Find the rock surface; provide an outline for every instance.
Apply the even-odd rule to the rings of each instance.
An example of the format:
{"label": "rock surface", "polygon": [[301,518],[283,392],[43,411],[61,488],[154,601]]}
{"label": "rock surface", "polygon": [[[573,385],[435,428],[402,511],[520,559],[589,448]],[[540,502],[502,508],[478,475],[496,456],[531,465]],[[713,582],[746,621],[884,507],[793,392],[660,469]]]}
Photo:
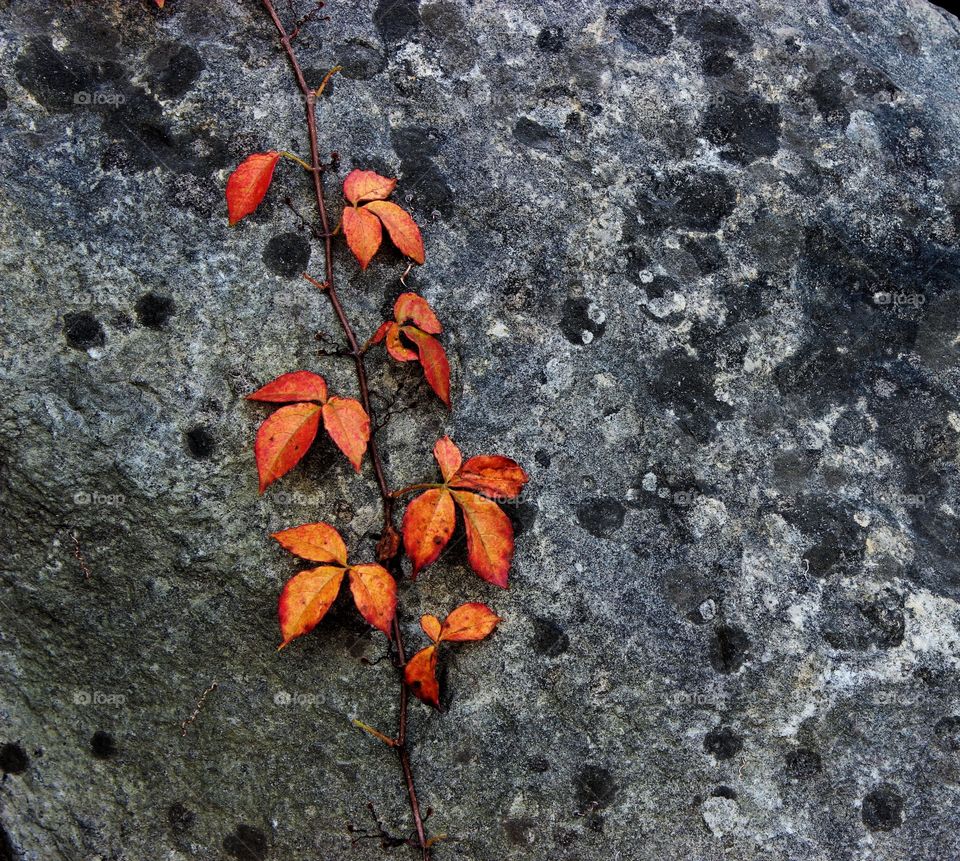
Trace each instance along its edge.
{"label": "rock surface", "polygon": [[[415,767],[440,859],[706,859],[939,861],[960,856],[959,486],[960,26],[926,1],[536,2],[532,0],[335,0],[298,42],[312,83],[336,62],[345,67],[320,107],[321,146],[341,153],[337,181],[354,165],[400,176],[399,197],[424,225],[428,262],[407,279],[439,310],[454,371],[454,412],[445,414],[412,373],[371,353],[374,386],[425,405],[397,415],[382,433],[395,485],[432,477],[431,442],[448,430],[467,453],[505,452],[529,468],[531,488],[511,511],[520,535],[510,591],[496,591],[465,569],[462,547],[402,592],[405,626],[417,644],[416,616],[470,598],[488,601],[507,621],[492,641],[447,655],[443,715],[412,708]],[[305,148],[300,104],[268,23],[255,0],[72,3],[0,2],[2,400],[0,418],[3,547],[0,860],[236,859],[255,861],[383,858],[368,801],[394,837],[411,827],[396,765],[379,744],[351,727],[352,716],[388,730],[395,720],[395,679],[383,643],[344,604],[314,634],[278,654],[275,600],[296,566],[266,535],[288,525],[329,518],[360,554],[372,554],[378,515],[369,467],[358,478],[328,445],[258,498],[251,439],[265,412],[242,397],[278,373],[308,366],[351,393],[350,363],[317,356],[317,332],[337,339],[326,301],[297,275],[322,269],[322,253],[286,205],[311,212],[304,175],[287,163],[260,212],[229,230],[221,195],[229,169],[250,151]],[[401,288],[402,260],[388,254],[362,274],[338,245],[343,298],[361,333],[373,332]]]}

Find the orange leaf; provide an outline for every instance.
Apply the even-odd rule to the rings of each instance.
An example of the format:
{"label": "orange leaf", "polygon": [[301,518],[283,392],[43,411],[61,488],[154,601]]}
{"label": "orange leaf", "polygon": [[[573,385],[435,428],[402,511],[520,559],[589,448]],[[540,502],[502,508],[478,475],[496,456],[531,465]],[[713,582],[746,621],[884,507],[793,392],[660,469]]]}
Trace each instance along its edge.
{"label": "orange leaf", "polygon": [[460,468],[462,460],[461,452],[448,436],[443,436],[434,446],[434,455],[440,467],[441,472],[445,481],[449,481],[457,472]]}
{"label": "orange leaf", "polygon": [[438,642],[440,638],[442,626],[440,620],[435,616],[428,614],[422,616],[420,620],[421,627],[426,635],[434,642]]}
{"label": "orange leaf", "polygon": [[366,269],[381,244],[382,238],[382,230],[380,221],[370,213],[353,207],[346,207],[342,215],[342,225],[348,245],[358,260],[362,269]]}
{"label": "orange leaf", "polygon": [[350,588],[357,608],[366,621],[390,637],[390,627],[395,615],[397,600],[397,586],[394,579],[387,570],[380,565],[372,563],[350,567]]}
{"label": "orange leaf", "polygon": [[407,322],[411,322],[426,333],[433,334],[438,334],[442,332],[442,327],[438,319],[426,300],[416,294],[407,292],[400,295],[396,301],[394,308],[395,320],[401,325]]}
{"label": "orange leaf", "polygon": [[433,390],[449,409],[450,407],[450,368],[445,352],[440,342],[433,337],[412,326],[403,326],[402,330],[403,334],[416,344],[426,380]]}
{"label": "orange leaf", "polygon": [[425,259],[425,252],[421,235],[418,227],[410,215],[396,204],[383,200],[376,200],[364,205],[363,209],[373,213],[383,222],[394,245],[405,255],[409,257],[419,264],[423,264]]}
{"label": "orange leaf", "polygon": [[261,494],[267,486],[293,468],[302,458],[316,437],[320,418],[321,407],[311,403],[298,403],[279,408],[262,423],[256,435],[255,454],[259,476],[259,489]]}
{"label": "orange leaf", "polygon": [[158,7],[158,8],[163,9],[164,7],[165,0],[155,0],[155,2]]}
{"label": "orange leaf", "polygon": [[327,398],[327,387],[324,379],[320,376],[311,372],[302,370],[284,374],[247,396],[247,399],[256,401],[282,403],[306,401],[317,401],[324,402]]}
{"label": "orange leaf", "polygon": [[441,628],[440,639],[446,641],[475,641],[482,640],[492,632],[501,620],[492,610],[482,603],[466,603],[455,609],[448,615]]}
{"label": "orange leaf", "polygon": [[405,549],[408,556],[413,561],[413,578],[421,570],[436,560],[448,542],[453,533],[455,525],[455,508],[449,491],[445,488],[430,489],[412,500],[405,512],[402,525]]}
{"label": "orange leaf", "polygon": [[275,151],[270,151],[265,153],[253,154],[243,161],[231,174],[226,185],[226,197],[228,208],[229,223],[232,227],[240,220],[256,210],[270,186],[280,153]]}
{"label": "orange leaf", "polygon": [[374,335],[370,339],[369,343],[372,345],[378,344],[383,341],[390,329],[396,325],[393,321],[386,321],[380,325]]}
{"label": "orange leaf", "polygon": [[278,610],[283,641],[280,648],[284,647],[293,639],[309,632],[317,625],[329,609],[338,593],[345,569],[340,567],[328,566],[321,566],[301,572],[287,582],[280,596]]}
{"label": "orange leaf", "polygon": [[507,588],[508,573],[514,550],[513,529],[509,519],[496,503],[476,494],[454,491],[453,496],[463,512],[467,541],[468,561],[472,569],[482,578],[502,588]]}
{"label": "orange leaf", "polygon": [[498,499],[515,499],[529,479],[528,475],[514,460],[498,455],[483,455],[469,458],[450,482],[453,487],[470,489]]}
{"label": "orange leaf", "polygon": [[324,425],[331,438],[358,472],[370,437],[370,420],[360,403],[356,400],[338,397],[332,397],[322,406]]}
{"label": "orange leaf", "polygon": [[362,201],[369,200],[384,200],[392,193],[396,186],[397,180],[384,177],[373,171],[363,171],[355,169],[348,174],[344,181],[343,187],[345,198],[355,206]]}
{"label": "orange leaf", "polygon": [[407,663],[404,669],[404,677],[406,683],[417,697],[439,709],[439,685],[436,677],[437,659],[437,645],[432,645],[416,653]]}
{"label": "orange leaf", "polygon": [[347,564],[347,550],[344,542],[335,528],[323,522],[303,525],[283,530],[272,535],[286,550],[304,559],[317,562]]}
{"label": "orange leaf", "polygon": [[395,360],[403,362],[417,361],[419,357],[417,352],[410,349],[402,343],[400,337],[401,329],[397,324],[393,323],[386,334],[386,347],[389,353]]}

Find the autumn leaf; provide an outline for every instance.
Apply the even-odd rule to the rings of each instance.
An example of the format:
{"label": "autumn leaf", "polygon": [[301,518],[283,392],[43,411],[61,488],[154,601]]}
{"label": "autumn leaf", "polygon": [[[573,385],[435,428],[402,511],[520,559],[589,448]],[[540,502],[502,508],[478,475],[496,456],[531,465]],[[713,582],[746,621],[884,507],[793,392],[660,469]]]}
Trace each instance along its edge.
{"label": "autumn leaf", "polygon": [[445,482],[449,482],[457,473],[461,466],[462,460],[462,455],[459,449],[448,436],[444,436],[434,445],[434,456],[439,466]]}
{"label": "autumn leaf", "polygon": [[360,403],[356,400],[336,397],[329,398],[322,408],[324,426],[332,440],[350,461],[359,473],[363,456],[366,450],[370,435],[370,420]]}
{"label": "autumn leaf", "polygon": [[394,304],[394,314],[396,322],[401,325],[410,321],[419,329],[429,334],[438,334],[442,332],[442,327],[434,312],[427,302],[420,296],[411,292],[407,292],[400,295]]}
{"label": "autumn leaf", "polygon": [[382,242],[382,234],[381,221],[364,208],[348,207],[343,210],[342,222],[343,229],[348,245],[358,260],[362,269],[366,269]]}
{"label": "autumn leaf", "polygon": [[455,509],[450,492],[446,488],[430,489],[412,500],[405,511],[402,527],[406,553],[413,563],[413,575],[414,579],[422,569],[437,559],[452,535],[455,527]]}
{"label": "autumn leaf", "polygon": [[317,562],[347,564],[347,550],[344,542],[336,529],[325,523],[313,523],[283,530],[272,535],[286,550],[304,559]]}
{"label": "autumn leaf", "polygon": [[390,196],[397,184],[397,180],[383,177],[373,171],[363,171],[355,169],[348,174],[344,181],[343,187],[345,198],[355,206],[365,200],[383,200]]}
{"label": "autumn leaf", "polygon": [[292,640],[309,632],[319,623],[334,601],[338,593],[345,569],[341,567],[331,566],[321,566],[298,573],[286,583],[280,597],[278,607],[281,630],[283,640],[280,648],[284,647]]}
{"label": "autumn leaf", "polygon": [[432,336],[413,326],[404,326],[401,330],[417,347],[421,364],[424,370],[424,375],[429,385],[446,406],[450,409],[450,368],[445,352],[441,344]]}
{"label": "autumn leaf", "polygon": [[515,499],[529,479],[526,473],[514,460],[498,455],[483,455],[468,459],[449,482],[452,487],[474,490],[490,497],[502,499]]}
{"label": "autumn leaf", "polygon": [[327,400],[327,387],[324,379],[319,375],[302,370],[283,374],[246,397],[250,400],[265,402],[284,403],[303,401],[318,401],[322,403]]}
{"label": "autumn leaf", "polygon": [[364,564],[350,567],[350,588],[357,608],[366,621],[390,637],[390,628],[395,614],[397,602],[397,586],[395,580],[385,568],[378,564]]}
{"label": "autumn leaf", "polygon": [[467,552],[469,565],[480,577],[502,588],[507,588],[508,574],[514,551],[514,538],[512,525],[508,517],[496,503],[476,494],[459,491],[454,491],[452,495],[463,513],[467,542]]}
{"label": "autumn leaf", "polygon": [[256,434],[255,455],[259,476],[259,489],[261,494],[268,485],[288,472],[300,461],[316,437],[322,408],[312,403],[296,403],[279,409],[264,421]]}
{"label": "autumn leaf", "polygon": [[419,357],[418,353],[403,344],[400,337],[401,329],[397,324],[391,323],[386,335],[386,347],[390,355],[396,360],[401,362],[418,361]]}
{"label": "autumn leaf", "polygon": [[439,636],[431,639],[451,642],[474,641],[482,640],[492,632],[501,620],[490,608],[481,603],[469,603],[459,606],[449,614],[441,626]]}
{"label": "autumn leaf", "polygon": [[425,250],[419,229],[411,216],[397,204],[383,200],[376,200],[364,205],[364,210],[371,212],[377,216],[386,228],[392,242],[405,256],[409,257],[419,264],[423,264],[425,260]]}
{"label": "autumn leaf", "polygon": [[439,685],[436,677],[437,659],[437,645],[432,645],[416,653],[407,663],[404,669],[404,677],[407,684],[417,697],[435,707],[439,707]]}
{"label": "autumn leaf", "polygon": [[165,0],[155,0],[155,2],[158,7],[158,8],[163,9],[164,7]]}
{"label": "autumn leaf", "polygon": [[421,627],[426,635],[434,642],[438,642],[441,635],[442,626],[440,620],[435,616],[428,614],[421,616],[420,622]]}
{"label": "autumn leaf", "polygon": [[270,186],[276,165],[281,153],[273,151],[251,155],[238,166],[229,177],[226,187],[226,197],[228,208],[229,222],[232,227],[240,220],[255,211],[261,202]]}

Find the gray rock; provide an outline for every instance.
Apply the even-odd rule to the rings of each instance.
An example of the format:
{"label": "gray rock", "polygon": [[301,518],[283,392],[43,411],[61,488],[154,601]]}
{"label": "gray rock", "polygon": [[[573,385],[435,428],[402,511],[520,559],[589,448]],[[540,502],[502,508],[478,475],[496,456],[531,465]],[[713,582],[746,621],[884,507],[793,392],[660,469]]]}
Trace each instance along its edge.
{"label": "gray rock", "polygon": [[[454,374],[454,411],[446,414],[411,370],[370,352],[374,388],[419,401],[380,433],[394,485],[432,478],[431,443],[448,431],[467,453],[502,452],[524,463],[533,480],[513,513],[519,534],[510,591],[497,591],[467,570],[461,545],[402,592],[403,624],[412,647],[424,643],[415,619],[468,599],[487,601],[506,621],[491,641],[450,651],[444,660],[444,714],[412,706],[413,761],[432,834],[446,834],[436,859],[812,859],[941,861],[958,856],[958,539],[960,123],[958,20],[922,0],[702,3],[363,0],[331,3],[297,40],[312,84],[338,61],[346,68],[320,102],[321,148],[341,154],[329,191],[355,166],[399,176],[398,198],[423,224],[428,262],[406,279],[438,309]],[[314,634],[277,653],[276,595],[298,566],[267,537],[280,528],[326,518],[347,536],[355,559],[372,559],[379,515],[371,469],[355,475],[329,444],[319,444],[302,467],[258,497],[251,442],[267,411],[242,397],[277,374],[305,366],[326,375],[333,391],[355,394],[350,362],[316,355],[340,342],[327,302],[296,273],[322,270],[322,253],[291,209],[312,213],[304,173],[285,162],[263,207],[233,230],[227,226],[222,187],[242,156],[270,148],[305,151],[301,104],[259,2],[59,3],[0,3],[3,334],[0,463],[2,498],[0,857],[24,861],[383,858],[375,812],[391,837],[407,837],[412,823],[391,752],[349,724],[354,716],[389,732],[396,721],[396,680],[383,641],[342,601]],[[342,298],[363,337],[374,331],[401,289],[402,259],[387,252],[362,275],[337,240]]]}

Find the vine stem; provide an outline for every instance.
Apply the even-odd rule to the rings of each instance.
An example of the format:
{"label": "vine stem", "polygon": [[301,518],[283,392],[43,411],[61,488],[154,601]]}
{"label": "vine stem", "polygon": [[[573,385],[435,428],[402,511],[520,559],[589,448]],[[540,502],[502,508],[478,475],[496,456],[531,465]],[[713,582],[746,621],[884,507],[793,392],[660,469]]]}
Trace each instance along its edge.
{"label": "vine stem", "polygon": [[[291,37],[278,15],[273,0],[261,1],[275,28],[305,102],[305,111],[310,151],[310,170],[324,245],[326,280],[322,287],[330,302],[347,342],[350,355],[354,360],[362,404],[374,427],[376,418],[372,409],[363,352],[337,294],[334,281],[332,238],[324,193],[323,177],[326,166],[320,162],[315,108],[318,91],[310,90],[292,44]],[[397,613],[393,621],[392,630],[400,676],[398,731],[393,745],[398,753],[417,836],[417,848],[423,861],[430,861],[430,845],[426,836],[411,765],[407,738],[408,718],[408,691],[403,675],[406,658],[401,628]],[[395,533],[393,522],[393,497],[389,489],[375,437],[371,432],[368,448],[383,506],[384,534]],[[399,550],[394,550],[390,558],[382,560],[395,574],[399,574]]]}

